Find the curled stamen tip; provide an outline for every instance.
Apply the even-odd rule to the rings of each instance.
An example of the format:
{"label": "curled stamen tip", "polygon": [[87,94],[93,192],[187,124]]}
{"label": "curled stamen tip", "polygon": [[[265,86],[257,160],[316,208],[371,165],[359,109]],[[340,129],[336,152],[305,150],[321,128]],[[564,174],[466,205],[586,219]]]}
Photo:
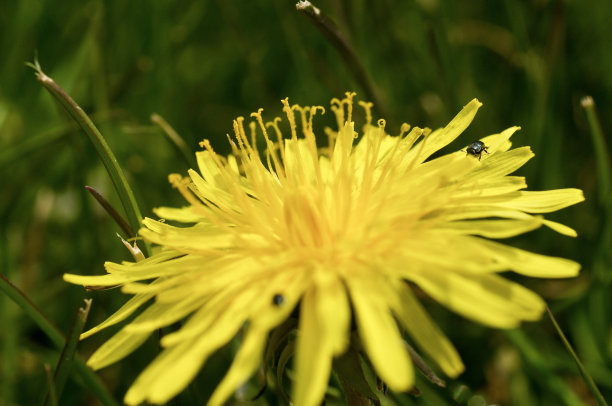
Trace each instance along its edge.
{"label": "curled stamen tip", "polygon": [[379,119],[377,122],[378,127],[382,129],[384,129],[386,125],[386,121],[383,119]]}
{"label": "curled stamen tip", "polygon": [[259,108],[257,112],[254,112],[250,114],[250,117],[257,118],[261,118],[261,113],[263,112],[263,108]]}
{"label": "curled stamen tip", "polygon": [[207,139],[202,140],[204,141],[199,142],[199,146],[202,148],[206,148],[211,146],[210,143],[211,142]]}
{"label": "curled stamen tip", "polygon": [[174,186],[179,186],[182,181],[183,177],[179,174],[173,173],[175,174],[170,174],[168,177],[169,182]]}

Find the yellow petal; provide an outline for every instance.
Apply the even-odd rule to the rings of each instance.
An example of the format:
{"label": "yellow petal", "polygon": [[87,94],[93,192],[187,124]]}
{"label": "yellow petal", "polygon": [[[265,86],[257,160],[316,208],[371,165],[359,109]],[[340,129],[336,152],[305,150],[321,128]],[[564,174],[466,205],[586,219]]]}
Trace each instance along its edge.
{"label": "yellow petal", "polygon": [[405,283],[401,282],[397,292],[397,301],[394,305],[394,311],[403,327],[407,330],[410,335],[427,356],[436,362],[445,373],[452,378],[463,372],[464,366],[458,353],[452,344],[427,314],[413,294],[411,288]]}
{"label": "yellow petal", "polygon": [[560,223],[553,221],[549,220],[545,220],[544,219],[543,224],[553,230],[563,235],[565,235],[571,237],[577,237],[577,232],[573,229],[572,228]]}
{"label": "yellow petal", "polygon": [[516,148],[505,152],[501,152],[493,154],[485,160],[482,160],[482,165],[477,169],[472,172],[469,176],[474,179],[498,178],[512,173],[521,167],[535,155],[528,146],[524,147]]}
{"label": "yellow petal", "polygon": [[424,138],[420,143],[416,145],[406,157],[409,161],[413,158],[412,154],[418,154],[416,163],[420,163],[424,161],[435,152],[448,145],[462,133],[469,125],[475,116],[477,111],[482,105],[477,99],[473,100],[463,107],[463,108],[443,129],[435,131]]}
{"label": "yellow petal", "polygon": [[149,242],[183,250],[190,249],[197,252],[199,251],[228,248],[235,240],[235,236],[225,230],[221,230],[206,223],[198,223],[195,225],[187,227],[178,227],[151,219],[145,218],[142,224],[147,228],[141,228],[138,233]]}
{"label": "yellow petal", "polygon": [[172,303],[165,303],[155,302],[148,307],[145,311],[129,324],[125,327],[126,331],[133,332],[153,332],[153,331],[179,321],[197,309],[201,307],[205,299],[199,296],[193,297],[187,296],[182,300]]}
{"label": "yellow petal", "polygon": [[163,207],[153,209],[154,213],[161,219],[167,220],[176,221],[187,223],[193,223],[203,221],[204,219],[201,213],[199,213],[195,210],[194,206],[186,206],[181,208]]}
{"label": "yellow petal", "polygon": [[520,196],[516,198],[500,204],[499,206],[512,208],[532,213],[546,213],[556,211],[583,201],[584,197],[582,190],[570,188],[562,189],[543,191],[526,191],[520,192]]}
{"label": "yellow petal", "polygon": [[523,320],[533,321],[539,319],[545,307],[543,300],[536,294],[518,284],[509,281],[497,275],[463,275],[443,269],[431,269],[426,271],[414,272],[409,278],[437,301],[456,312],[481,323],[500,328],[514,328]]}
{"label": "yellow petal", "polygon": [[205,180],[213,187],[222,187],[226,184],[224,181],[223,176],[211,153],[207,150],[206,150],[196,152],[196,157],[199,170]]}
{"label": "yellow petal", "polygon": [[464,184],[452,194],[454,199],[465,198],[473,198],[473,200],[483,204],[477,199],[480,197],[498,195],[514,192],[527,187],[524,177],[510,176],[505,176],[502,178],[479,178],[470,175],[469,180],[464,180]]}
{"label": "yellow petal", "polygon": [[519,235],[531,231],[540,227],[543,223],[543,219],[536,217],[518,220],[474,220],[458,221],[443,223],[436,229],[461,234],[479,235],[489,238],[507,238]]}
{"label": "yellow petal", "polygon": [[132,405],[136,405],[146,400],[155,403],[164,403],[183,390],[195,376],[210,354],[226,343],[233,337],[244,322],[243,318],[233,317],[229,319],[233,314],[225,314],[220,316],[210,328],[202,334],[194,337],[165,350],[142,372],[128,391],[125,397],[125,403]]}
{"label": "yellow petal", "polygon": [[318,322],[318,330],[320,335],[325,336],[330,345],[334,355],[338,355],[344,352],[349,342],[350,314],[350,309],[345,289],[341,281],[324,271],[319,274],[323,277],[316,280],[316,298],[315,309]]}
{"label": "yellow petal", "polygon": [[261,361],[263,351],[268,331],[268,329],[263,329],[256,325],[250,327],[228,372],[224,378],[216,388],[208,402],[209,406],[222,405],[231,396],[233,392],[253,374]]}
{"label": "yellow petal", "polygon": [[365,347],[367,354],[379,376],[392,390],[405,391],[413,385],[414,379],[414,371],[397,326],[390,312],[387,302],[393,299],[380,300],[380,296],[372,296],[370,290],[376,290],[371,284],[363,282],[359,283],[350,279],[347,280],[357,322],[359,334]]}
{"label": "yellow petal", "polygon": [[133,297],[129,300],[118,310],[104,321],[95,327],[81,334],[79,339],[84,339],[103,329],[116,324],[124,320],[128,317],[141,306],[153,297],[153,294],[140,294]]}
{"label": "yellow petal", "polygon": [[[494,134],[483,138],[480,140],[484,143],[488,150],[489,154],[496,152],[502,152],[506,151],[510,148],[512,144],[509,140],[512,135],[518,130],[520,130],[520,127],[516,126],[507,129],[498,134]],[[483,158],[486,157],[486,153],[483,154]]]}
{"label": "yellow petal", "polygon": [[326,390],[331,370],[332,358],[332,345],[325,334],[321,334],[319,330],[321,322],[318,317],[316,290],[312,288],[303,295],[300,309],[299,328],[296,349],[296,377],[293,389],[293,401],[296,406],[314,406],[320,404]]}
{"label": "yellow petal", "polygon": [[563,258],[547,256],[530,252],[488,240],[482,239],[478,239],[483,255],[491,256],[500,262],[505,264],[507,268],[524,275],[532,277],[551,278],[564,278],[577,276],[580,270],[580,264],[570,260]]}
{"label": "yellow petal", "polygon": [[135,333],[126,331],[125,327],[104,343],[101,347],[97,349],[87,361],[87,365],[96,370],[112,364],[122,359],[133,352],[135,350],[150,336],[150,332],[139,332]]}

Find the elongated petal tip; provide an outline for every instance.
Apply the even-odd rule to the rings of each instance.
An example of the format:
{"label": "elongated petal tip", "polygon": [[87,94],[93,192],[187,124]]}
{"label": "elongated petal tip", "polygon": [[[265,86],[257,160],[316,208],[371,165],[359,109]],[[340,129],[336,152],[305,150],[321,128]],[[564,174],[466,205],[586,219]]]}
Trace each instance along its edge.
{"label": "elongated petal tip", "polygon": [[464,108],[469,106],[470,107],[474,107],[478,108],[482,106],[483,104],[476,98],[475,98],[471,100]]}

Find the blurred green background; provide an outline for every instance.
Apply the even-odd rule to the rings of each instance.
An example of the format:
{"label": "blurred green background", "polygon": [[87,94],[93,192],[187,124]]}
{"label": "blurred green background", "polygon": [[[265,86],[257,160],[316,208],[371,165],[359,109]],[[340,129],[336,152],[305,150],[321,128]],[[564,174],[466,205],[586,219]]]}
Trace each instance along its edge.
{"label": "blurred green background", "polygon": [[[103,133],[127,175],[144,216],[152,216],[152,207],[183,204],[181,197],[167,184],[168,173],[184,173],[189,167],[150,120],[151,113],[161,114],[178,132],[194,152],[203,138],[210,139],[215,149],[224,153],[232,118],[263,108],[268,118],[280,114],[280,99],[289,96],[292,103],[328,105],[330,99],[352,89],[365,99],[364,84],[357,81],[332,45],[295,7],[295,0],[208,1],[4,1],[0,5],[0,271],[23,290],[65,334],[84,296],[94,298],[88,326],[100,322],[127,299],[118,290],[89,292],[61,281],[63,273],[102,274],[104,261],[129,259],[116,234],[120,231],[85,190],[84,185],[95,187],[119,209],[120,204],[93,147],[25,66],[36,54],[44,70],[90,114]],[[597,150],[580,100],[585,94],[594,96],[604,134],[612,134],[612,3],[608,0],[579,1],[545,0],[466,1],[438,0],[392,1],[321,0],[316,3],[338,26],[354,48],[381,100],[376,107],[396,129],[402,122],[435,128],[444,125],[474,96],[485,103],[472,125],[454,146],[459,148],[478,138],[516,124],[523,128],[513,139],[515,145],[531,145],[537,156],[522,169],[531,189],[578,187],[585,191],[586,202],[549,217],[576,228],[580,236],[574,240],[543,229],[508,242],[536,252],[573,258],[584,266],[580,277],[570,281],[520,280],[543,295],[605,397],[612,400],[612,337],[610,245],[612,232],[606,145]],[[443,389],[421,382],[422,398],[390,394],[389,404],[448,405],[465,404],[473,393],[472,404],[529,405],[564,405],[597,404],[547,318],[514,331],[498,331],[479,326],[430,303],[425,303],[463,356],[467,371]],[[5,296],[0,294],[0,405],[41,405],[47,386],[43,364],[56,365],[59,353],[37,326]],[[158,350],[153,339],[128,359],[99,373],[109,391],[120,401],[132,381]],[[100,403],[73,373],[61,398],[60,405],[94,405]],[[209,365],[199,379],[203,396],[227,368],[231,347]],[[108,330],[80,343],[78,352],[85,357],[112,334]],[[267,392],[259,403],[276,403],[276,397]],[[198,404],[183,396],[172,404]],[[457,398],[456,390],[468,391]]]}

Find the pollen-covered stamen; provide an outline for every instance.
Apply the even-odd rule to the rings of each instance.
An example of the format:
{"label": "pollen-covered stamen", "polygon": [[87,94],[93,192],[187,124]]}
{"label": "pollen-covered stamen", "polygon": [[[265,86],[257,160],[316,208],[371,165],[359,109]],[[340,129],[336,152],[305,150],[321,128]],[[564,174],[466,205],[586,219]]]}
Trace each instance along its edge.
{"label": "pollen-covered stamen", "polygon": [[[279,117],[277,117],[271,122],[267,122],[266,127],[270,128],[274,128],[277,139],[277,143],[274,145],[279,148],[280,153],[281,161],[286,163],[283,135],[278,125],[278,123],[283,120]],[[283,175],[284,173],[284,166],[283,168]]]}
{"label": "pollen-covered stamen", "polygon": [[358,103],[364,110],[366,121],[363,127],[363,129],[364,133],[371,124],[372,120],[371,108],[373,107],[373,103],[371,102],[359,101]]}
{"label": "pollen-covered stamen", "polygon": [[[266,126],[263,121],[262,114],[261,115],[262,109],[259,109],[257,113],[252,113],[251,116],[255,118],[262,132],[264,139],[266,143],[266,158],[268,167],[270,171],[274,171],[278,177],[280,182],[283,183],[284,177],[284,169],[280,161],[273,142],[271,141],[267,132]],[[271,158],[274,165],[272,166],[270,162]],[[278,129],[277,125],[276,127],[277,131]]]}
{"label": "pollen-covered stamen", "polygon": [[286,115],[289,122],[290,127],[291,131],[291,139],[293,140],[297,140],[297,132],[294,112],[289,103],[289,100],[290,99],[286,98],[282,100],[281,101],[283,105],[283,111]]}
{"label": "pollen-covered stamen", "polygon": [[[347,122],[351,122],[352,118],[353,98],[356,94],[355,92],[345,92],[345,98],[341,100],[334,98],[331,101],[331,110],[335,113],[337,122],[337,128],[339,129],[343,127]],[[344,111],[344,106],[346,106],[346,117]]]}
{"label": "pollen-covered stamen", "polygon": [[[252,146],[252,150],[254,154],[254,157],[258,159],[259,160],[261,159],[259,153],[257,146],[257,136],[256,132],[257,124],[254,122],[250,122],[249,125],[250,134],[251,138],[251,142],[250,145]],[[264,110],[260,108],[258,112],[260,114]]]}
{"label": "pollen-covered stamen", "polygon": [[238,145],[242,153],[241,156],[244,156],[247,160],[252,160],[256,155],[250,145],[245,133],[244,126],[244,117],[239,117],[233,121],[233,127],[236,138],[238,142]]}

